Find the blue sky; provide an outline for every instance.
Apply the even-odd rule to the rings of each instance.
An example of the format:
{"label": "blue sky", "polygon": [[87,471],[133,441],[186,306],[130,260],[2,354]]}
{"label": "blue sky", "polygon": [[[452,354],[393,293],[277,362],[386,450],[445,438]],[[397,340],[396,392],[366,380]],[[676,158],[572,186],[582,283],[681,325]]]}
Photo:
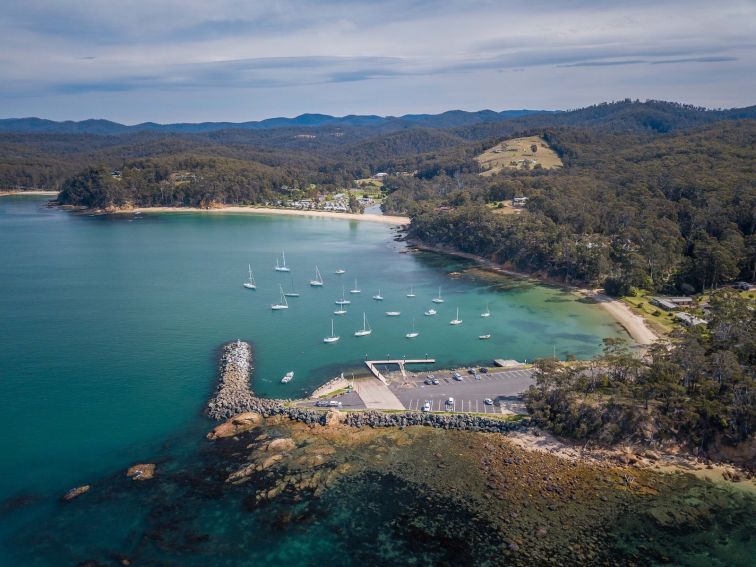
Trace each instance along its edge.
{"label": "blue sky", "polygon": [[665,99],[713,107],[748,106],[756,101],[756,0],[699,1],[519,0],[371,0],[280,1],[232,0],[4,0],[0,18],[0,117],[37,116],[54,119],[106,118],[122,122],[241,121],[314,112],[342,115],[350,113],[392,115],[460,109],[466,110],[528,108],[568,109],[625,97]]}

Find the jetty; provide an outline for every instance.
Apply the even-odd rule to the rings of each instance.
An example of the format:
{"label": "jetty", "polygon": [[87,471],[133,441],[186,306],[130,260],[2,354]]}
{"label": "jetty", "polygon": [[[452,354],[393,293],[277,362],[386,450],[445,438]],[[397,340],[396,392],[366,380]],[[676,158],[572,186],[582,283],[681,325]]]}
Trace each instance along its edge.
{"label": "jetty", "polygon": [[388,385],[388,381],[378,369],[376,365],[386,365],[393,364],[398,365],[401,373],[403,377],[406,377],[405,364],[417,364],[424,363],[428,364],[435,363],[435,359],[400,359],[378,360],[366,360],[365,363],[373,375],[386,385]]}

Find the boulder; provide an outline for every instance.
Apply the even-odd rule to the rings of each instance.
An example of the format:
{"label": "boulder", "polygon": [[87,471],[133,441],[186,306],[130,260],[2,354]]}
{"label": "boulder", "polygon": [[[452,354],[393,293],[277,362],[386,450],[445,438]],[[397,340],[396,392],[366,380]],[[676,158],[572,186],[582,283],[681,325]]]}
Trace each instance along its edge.
{"label": "boulder", "polygon": [[155,474],[156,464],[143,463],[134,465],[127,470],[126,475],[133,480],[143,481],[152,479]]}
{"label": "boulder", "polygon": [[215,427],[212,431],[208,433],[207,438],[211,440],[232,437],[236,435],[250,430],[261,424],[263,418],[259,413],[251,412],[245,412],[234,416],[223,423]]}
{"label": "boulder", "polygon": [[296,445],[291,438],[279,438],[271,441],[266,446],[265,450],[269,452],[281,452],[288,451],[294,449]]}
{"label": "boulder", "polygon": [[61,498],[63,501],[68,502],[78,497],[87,492],[91,489],[91,485],[83,485],[71,489],[64,494]]}

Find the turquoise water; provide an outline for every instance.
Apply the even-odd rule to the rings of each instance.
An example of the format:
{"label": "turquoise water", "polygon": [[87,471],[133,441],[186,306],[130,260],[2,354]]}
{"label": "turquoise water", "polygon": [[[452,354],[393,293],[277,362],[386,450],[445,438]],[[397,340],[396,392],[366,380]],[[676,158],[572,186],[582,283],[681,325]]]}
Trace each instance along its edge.
{"label": "turquoise water", "polygon": [[[387,225],[317,218],[185,214],[111,218],[79,216],[46,207],[44,198],[4,197],[0,203],[0,498],[20,497],[43,503],[67,488],[116,471],[163,450],[165,440],[186,440],[209,425],[199,414],[214,386],[217,349],[222,342],[241,337],[255,343],[255,391],[266,396],[297,396],[339,373],[361,369],[364,358],[435,356],[440,366],[506,357],[522,360],[553,354],[587,357],[601,350],[601,338],[625,334],[599,307],[584,304],[558,289],[513,282],[495,287],[473,277],[450,278],[448,273],[466,266],[438,256],[398,253],[404,248]],[[272,312],[269,305],[278,299],[278,283],[289,289],[292,279],[301,296],[289,299],[289,311]],[[345,317],[331,315],[343,283],[352,303]],[[446,301],[433,319],[423,315],[440,285]],[[351,334],[360,327],[364,310],[374,331],[370,337],[356,338]],[[292,276],[274,272],[276,256],[285,250]],[[341,340],[335,345],[322,344],[333,317]],[[242,288],[249,262],[255,271],[257,292]],[[324,275],[324,288],[309,287],[316,263]],[[414,317],[420,336],[412,342],[404,337]],[[288,387],[279,384],[280,376],[294,369],[296,378]],[[14,517],[18,523],[42,504],[31,505]],[[463,325],[449,326],[458,306]],[[349,296],[356,276],[363,294]],[[370,298],[379,288],[386,299],[379,303]],[[401,310],[400,318],[385,317],[386,310]],[[493,315],[487,320],[479,316],[488,304]],[[491,341],[478,341],[478,334],[493,333]],[[342,277],[332,274],[338,266],[348,270]],[[406,298],[412,284],[417,298]],[[6,521],[2,531],[14,527]]]}

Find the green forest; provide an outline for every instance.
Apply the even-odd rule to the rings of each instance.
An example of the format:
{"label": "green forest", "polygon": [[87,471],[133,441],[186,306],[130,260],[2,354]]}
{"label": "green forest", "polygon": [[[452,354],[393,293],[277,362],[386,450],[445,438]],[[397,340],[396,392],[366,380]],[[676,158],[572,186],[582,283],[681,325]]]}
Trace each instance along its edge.
{"label": "green forest", "polygon": [[752,372],[756,361],[756,314],[745,299],[730,291],[723,290],[710,297],[710,323],[679,331],[672,338],[675,349],[662,342],[654,346],[646,358],[638,358],[621,342],[606,340],[604,356],[594,360],[563,365],[552,359],[541,360],[536,363],[535,384],[526,395],[528,409],[539,424],[559,435],[602,443],[684,443],[695,451],[706,451],[713,447],[735,446],[752,438],[756,424],[756,381]]}
{"label": "green forest", "polygon": [[[59,203],[98,209],[127,206],[210,206],[266,203],[356,188],[354,181],[381,171],[390,173],[384,183],[384,212],[408,214],[412,220],[409,235],[414,241],[475,254],[519,270],[582,285],[602,286],[613,295],[627,295],[639,291],[692,294],[738,280],[753,281],[756,276],[756,171],[756,107],[717,111],[673,103],[627,100],[570,111],[504,115],[493,113],[449,113],[400,119],[307,117],[253,129],[221,124],[188,133],[186,124],[141,130],[107,123],[77,124],[75,132],[55,132],[55,124],[35,125],[36,131],[0,131],[0,186],[4,189],[49,189],[61,191]],[[558,153],[565,167],[547,171],[535,166],[482,177],[475,156],[508,137],[539,135]],[[502,214],[502,201],[527,196],[527,206],[517,214]]]}

